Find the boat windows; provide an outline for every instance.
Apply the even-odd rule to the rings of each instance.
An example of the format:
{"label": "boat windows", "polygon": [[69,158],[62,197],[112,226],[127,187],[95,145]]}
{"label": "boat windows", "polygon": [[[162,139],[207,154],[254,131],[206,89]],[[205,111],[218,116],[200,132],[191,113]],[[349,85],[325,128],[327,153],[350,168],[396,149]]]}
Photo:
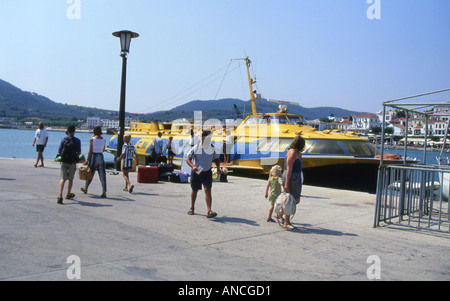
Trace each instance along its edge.
{"label": "boat windows", "polygon": [[306,125],[302,118],[294,116],[289,116],[288,119],[290,120],[291,124],[296,125]]}
{"label": "boat windows", "polygon": [[271,147],[271,149],[270,147],[271,152],[285,152],[291,143],[293,141],[286,139],[275,139],[275,141]]}
{"label": "boat windows", "polygon": [[343,141],[341,142],[344,147],[349,155],[356,156],[371,156],[372,154],[370,150],[365,143],[357,141]]}
{"label": "boat windows", "polygon": [[246,120],[244,124],[283,124],[304,125],[306,124],[301,117],[293,116],[282,116],[270,115],[267,115],[263,116],[258,116],[250,117]]}
{"label": "boat windows", "polygon": [[308,150],[310,147],[314,142],[314,140],[311,140],[305,139],[305,147],[304,151],[308,151]]}
{"label": "boat windows", "polygon": [[345,151],[337,141],[323,140],[316,140],[313,145],[309,148],[308,153],[313,154],[320,154],[339,155],[345,155]]}
{"label": "boat windows", "polygon": [[290,123],[287,117],[285,116],[270,116],[269,120],[270,124],[290,124]]}
{"label": "boat windows", "polygon": [[262,139],[259,143],[257,147],[257,151],[262,152],[285,152],[291,143],[292,141],[288,139],[272,139],[268,138],[270,139]]}

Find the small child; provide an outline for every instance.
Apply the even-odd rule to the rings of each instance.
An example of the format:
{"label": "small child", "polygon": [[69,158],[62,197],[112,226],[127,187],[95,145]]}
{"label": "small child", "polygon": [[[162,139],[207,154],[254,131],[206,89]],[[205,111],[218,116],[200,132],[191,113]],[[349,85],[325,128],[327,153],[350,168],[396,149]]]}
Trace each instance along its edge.
{"label": "small child", "polygon": [[[271,168],[270,173],[269,179],[267,185],[265,194],[265,198],[269,198],[270,207],[267,219],[267,222],[276,222],[272,218],[274,207],[275,202],[278,196],[281,194],[283,185],[282,182],[281,175],[282,177],[282,170],[280,166],[276,165]],[[270,196],[269,193],[269,188],[270,190]],[[281,218],[281,215],[280,217],[277,218]]]}
{"label": "small child", "polygon": [[[133,191],[134,187],[131,183],[129,179],[129,172],[133,167],[133,161],[135,156],[138,156],[134,147],[130,142],[131,138],[131,135],[127,134],[128,135],[124,135],[124,143],[121,156],[117,159],[119,161],[123,159],[122,169],[124,180],[125,178],[125,187],[122,191],[127,191],[131,194]],[[136,167],[138,164],[138,160],[136,160]]]}

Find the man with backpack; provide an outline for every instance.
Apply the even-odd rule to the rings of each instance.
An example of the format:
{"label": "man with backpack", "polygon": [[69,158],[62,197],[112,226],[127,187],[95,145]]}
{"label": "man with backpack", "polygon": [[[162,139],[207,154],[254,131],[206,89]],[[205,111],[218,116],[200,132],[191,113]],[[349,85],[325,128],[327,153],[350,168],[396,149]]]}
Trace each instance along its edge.
{"label": "man with backpack", "polygon": [[61,157],[61,178],[59,186],[59,194],[57,200],[58,205],[63,203],[63,197],[62,197],[64,186],[67,179],[68,181],[68,188],[67,192],[66,199],[73,199],[75,196],[75,194],[71,193],[73,182],[74,177],[76,170],[76,164],[81,153],[81,142],[78,138],[74,137],[75,131],[75,126],[72,125],[68,127],[66,132],[67,136],[63,138],[58,149],[58,153]]}

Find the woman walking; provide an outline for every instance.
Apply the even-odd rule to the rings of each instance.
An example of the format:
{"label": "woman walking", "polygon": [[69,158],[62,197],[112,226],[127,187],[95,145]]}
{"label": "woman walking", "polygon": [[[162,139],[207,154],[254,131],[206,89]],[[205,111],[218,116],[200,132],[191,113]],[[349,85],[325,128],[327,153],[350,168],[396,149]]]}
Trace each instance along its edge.
{"label": "woman walking", "polygon": [[[102,136],[102,131],[100,126],[95,126],[93,130],[93,135],[90,139],[89,144],[89,151],[87,161],[83,163],[86,165],[88,164],[92,171],[94,176],[96,171],[98,171],[102,187],[102,193],[101,197],[106,199],[106,190],[107,192],[106,183],[106,168],[103,153],[105,151],[106,141]],[[85,186],[80,189],[86,194],[91,183],[93,178],[85,181]]]}
{"label": "woman walking", "polygon": [[[302,153],[305,147],[305,140],[299,135],[294,138],[294,139],[289,147],[289,149],[286,156],[284,170],[282,177],[284,189],[284,191],[289,192],[294,198],[297,205],[300,201],[300,197],[302,189]],[[284,224],[284,228],[289,229],[296,229],[291,224],[289,219],[289,215],[285,215]]]}

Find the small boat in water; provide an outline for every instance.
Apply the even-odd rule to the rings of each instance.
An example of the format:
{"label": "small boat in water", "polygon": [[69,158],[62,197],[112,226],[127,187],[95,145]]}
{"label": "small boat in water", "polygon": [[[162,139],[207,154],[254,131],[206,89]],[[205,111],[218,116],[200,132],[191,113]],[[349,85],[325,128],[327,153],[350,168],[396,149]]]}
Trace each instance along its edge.
{"label": "small boat in water", "polygon": [[[342,132],[338,130],[330,130],[318,131],[306,123],[302,116],[288,113],[286,104],[293,104],[288,102],[279,102],[279,111],[274,113],[257,113],[255,101],[260,98],[252,86],[257,82],[250,76],[250,66],[251,62],[248,57],[244,59],[246,63],[252,108],[252,113],[238,123],[231,126],[222,124],[220,122],[200,121],[194,119],[194,124],[183,120],[177,120],[171,123],[160,124],[156,121],[149,123],[131,123],[131,128],[126,133],[132,136],[131,142],[135,145],[139,158],[140,163],[145,162],[145,158],[150,155],[150,149],[154,139],[161,132],[164,143],[168,142],[169,137],[173,137],[176,153],[174,160],[179,166],[192,128],[200,137],[202,129],[207,128],[212,130],[212,142],[217,149],[222,150],[227,136],[227,131],[233,142],[229,150],[229,163],[224,165],[236,175],[253,176],[267,176],[272,166],[277,164],[283,167],[288,148],[295,136],[300,135],[306,140],[306,148],[302,154],[303,164],[304,184],[348,188],[361,191],[376,192],[377,174],[380,161],[376,156],[376,147],[366,138],[361,137],[353,132]],[[117,143],[117,134],[109,142],[107,150],[112,153],[116,153]],[[401,163],[401,159],[392,159],[384,159],[384,164]]]}

